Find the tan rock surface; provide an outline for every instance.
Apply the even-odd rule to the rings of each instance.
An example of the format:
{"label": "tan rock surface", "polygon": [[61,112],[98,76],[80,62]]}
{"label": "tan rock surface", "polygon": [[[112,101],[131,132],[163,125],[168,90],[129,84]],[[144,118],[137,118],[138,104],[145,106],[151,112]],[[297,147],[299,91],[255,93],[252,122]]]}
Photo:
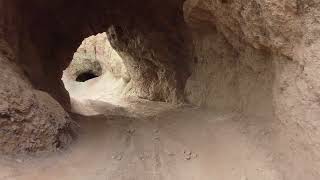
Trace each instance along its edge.
{"label": "tan rock surface", "polygon": [[2,51],[7,53],[0,53],[0,70],[1,74],[0,81],[0,135],[0,152],[5,154],[24,153],[31,153],[43,151],[54,151],[58,148],[62,148],[70,144],[73,138],[72,127],[75,127],[69,116],[59,104],[51,96],[44,92],[33,89],[31,84],[28,79],[26,79],[20,68],[12,61],[14,57],[11,53],[7,43],[0,41]]}

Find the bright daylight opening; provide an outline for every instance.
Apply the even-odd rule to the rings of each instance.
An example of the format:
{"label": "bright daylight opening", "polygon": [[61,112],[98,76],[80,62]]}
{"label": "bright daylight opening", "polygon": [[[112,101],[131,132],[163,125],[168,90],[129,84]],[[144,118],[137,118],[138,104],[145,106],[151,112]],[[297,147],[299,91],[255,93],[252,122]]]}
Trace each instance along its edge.
{"label": "bright daylight opening", "polygon": [[73,59],[67,69],[64,71],[62,81],[63,79],[64,84],[70,95],[73,111],[80,114],[87,115],[91,115],[100,114],[95,110],[98,108],[93,108],[94,104],[98,102],[106,102],[115,105],[119,104],[126,86],[130,79],[130,78],[122,59],[117,52],[113,49],[108,40],[106,32],[95,35],[85,38],[80,46],[74,54]]}

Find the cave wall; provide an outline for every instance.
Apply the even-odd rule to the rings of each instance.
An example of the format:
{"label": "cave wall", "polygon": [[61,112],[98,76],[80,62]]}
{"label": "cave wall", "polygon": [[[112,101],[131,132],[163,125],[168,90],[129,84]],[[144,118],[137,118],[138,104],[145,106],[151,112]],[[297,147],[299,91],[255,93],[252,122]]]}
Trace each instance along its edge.
{"label": "cave wall", "polygon": [[74,125],[70,117],[56,100],[53,99],[48,93],[41,91],[35,89],[20,66],[16,62],[14,51],[10,46],[8,42],[0,38],[0,93],[0,152],[5,154],[26,153],[33,153],[45,151],[54,151],[60,148],[67,147],[74,137]]}
{"label": "cave wall", "polygon": [[197,28],[193,29],[193,41],[195,57],[193,63],[193,69],[192,74],[188,79],[185,90],[185,94],[188,101],[193,104],[204,107],[209,107],[220,112],[241,112],[245,114],[268,118],[272,118],[273,114],[272,99],[272,84],[274,80],[274,73],[272,61],[270,61],[271,56],[269,52],[255,49],[249,46],[243,49],[243,51],[238,51],[229,43],[221,32],[218,32],[214,25],[201,24],[201,29]]}
{"label": "cave wall", "polygon": [[[213,1],[201,0],[188,0],[184,5],[186,21],[193,32],[201,32],[193,35],[196,56],[200,64],[194,69],[186,87],[186,95],[191,102],[216,109],[229,109],[229,111],[237,111],[246,116],[251,116],[269,121],[273,131],[274,138],[270,140],[269,147],[275,154],[278,160],[285,164],[288,169],[281,168],[285,179],[313,179],[319,175],[319,119],[320,115],[319,92],[319,48],[319,15],[320,4],[316,1],[275,1],[265,0],[261,1],[249,0],[217,0]],[[202,29],[207,29],[205,34]]]}
{"label": "cave wall", "polygon": [[118,52],[123,59],[130,75],[131,81],[128,86],[128,94],[152,100],[157,100],[169,102],[184,102],[183,91],[185,82],[190,73],[188,63],[192,57],[192,52],[190,33],[183,19],[182,1],[165,1],[164,2],[156,1],[145,2],[145,6],[136,7],[132,15],[130,10],[126,10],[131,18],[125,18],[115,23],[107,29],[107,33],[110,43]]}
{"label": "cave wall", "polygon": [[52,151],[64,147],[70,143],[73,138],[72,125],[71,119],[61,106],[47,93],[33,89],[32,85],[24,76],[20,68],[17,68],[17,65],[9,60],[6,55],[0,54],[0,64],[1,82],[7,82],[0,84],[0,96],[1,100],[0,105],[0,152],[7,154],[46,151]]}

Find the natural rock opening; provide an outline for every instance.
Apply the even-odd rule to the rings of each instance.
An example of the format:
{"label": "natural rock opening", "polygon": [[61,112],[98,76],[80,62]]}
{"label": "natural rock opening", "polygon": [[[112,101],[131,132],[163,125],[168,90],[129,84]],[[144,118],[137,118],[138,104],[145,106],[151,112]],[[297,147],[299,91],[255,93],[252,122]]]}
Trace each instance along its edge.
{"label": "natural rock opening", "polygon": [[135,96],[135,94],[131,94],[127,87],[131,79],[123,59],[111,45],[107,37],[107,33],[102,33],[85,38],[75,53],[69,66],[64,70],[62,80],[71,98],[72,111],[76,113],[87,115],[91,115],[95,114],[92,105],[92,101],[98,101],[113,104],[115,107],[121,99],[130,95]]}
{"label": "natural rock opening", "polygon": [[80,82],[84,82],[89,80],[92,79],[99,77],[99,75],[97,75],[92,71],[88,71],[84,72],[77,76],[76,81]]}

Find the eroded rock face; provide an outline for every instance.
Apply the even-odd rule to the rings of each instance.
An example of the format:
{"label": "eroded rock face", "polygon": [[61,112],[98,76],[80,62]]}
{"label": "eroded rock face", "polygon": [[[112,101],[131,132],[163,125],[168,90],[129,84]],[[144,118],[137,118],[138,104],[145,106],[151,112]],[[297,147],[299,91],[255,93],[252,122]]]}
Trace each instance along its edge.
{"label": "eroded rock face", "polygon": [[276,52],[280,52],[286,55],[292,55],[294,47],[300,42],[303,35],[303,30],[301,26],[303,22],[303,17],[306,12],[310,10],[309,4],[315,4],[303,1],[289,1],[291,0],[278,1],[262,0],[264,1],[246,0],[247,1],[237,0],[224,1],[222,0],[209,1],[203,0],[188,0],[185,4],[186,20],[192,24],[192,22],[203,21],[209,23],[216,24],[218,28],[235,47],[240,48],[241,42],[245,41],[255,48],[258,49],[270,49]]}
{"label": "eroded rock face", "polygon": [[[272,126],[278,133],[275,139],[271,141],[273,150],[281,154],[286,153],[280,159],[290,164],[291,170],[283,173],[287,178],[294,179],[305,178],[314,179],[313,174],[319,174],[318,158],[320,157],[320,149],[316,146],[319,142],[319,115],[319,81],[318,77],[320,60],[319,52],[314,50],[320,48],[319,33],[319,15],[320,4],[315,1],[275,1],[265,0],[261,1],[249,0],[245,1],[237,0],[226,1],[188,0],[184,5],[186,21],[194,31],[194,40],[195,52],[200,62],[188,82],[186,90],[188,99],[195,103],[222,109],[229,108],[239,110],[243,113],[258,116],[272,122]],[[204,94],[212,98],[204,99]],[[202,80],[203,84],[198,82]]]}
{"label": "eroded rock face", "polygon": [[[128,86],[128,94],[151,100],[165,101],[170,102],[179,102],[183,101],[183,92],[184,82],[189,74],[186,61],[189,57],[180,56],[180,58],[186,58],[184,59],[178,59],[180,54],[175,49],[171,49],[171,41],[164,33],[153,30],[144,34],[138,31],[130,31],[122,26],[113,26],[108,31],[108,37],[111,43],[119,53],[119,54],[123,59],[131,78],[131,81]],[[181,67],[178,67],[178,62],[181,61]]]}
{"label": "eroded rock face", "polygon": [[187,82],[185,91],[186,97],[191,103],[206,107],[210,107],[220,111],[229,111],[244,112],[248,114],[267,117],[272,117],[272,92],[273,74],[272,63],[269,59],[271,55],[267,52],[261,51],[249,47],[243,52],[236,51],[231,44],[229,44],[222,34],[213,27],[207,27],[208,29],[194,32],[195,59],[193,72]]}
{"label": "eroded rock face", "polygon": [[3,41],[0,41],[1,52],[0,55],[0,70],[1,74],[0,81],[0,100],[0,152],[5,154],[38,152],[41,151],[53,151],[59,148],[64,147],[71,142],[73,133],[72,126],[72,122],[69,116],[59,104],[47,93],[33,89],[32,85],[18,66],[13,62],[14,56],[7,43]]}

